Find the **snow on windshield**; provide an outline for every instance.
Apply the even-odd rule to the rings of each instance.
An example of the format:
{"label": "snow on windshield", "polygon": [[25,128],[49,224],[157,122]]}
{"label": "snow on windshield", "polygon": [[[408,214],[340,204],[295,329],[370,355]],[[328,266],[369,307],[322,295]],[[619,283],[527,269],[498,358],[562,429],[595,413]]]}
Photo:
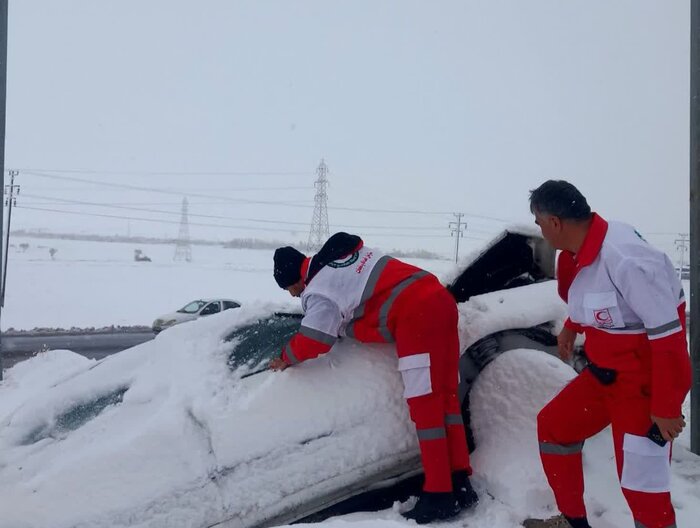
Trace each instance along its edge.
{"label": "snow on windshield", "polygon": [[184,313],[196,313],[207,303],[204,301],[193,301],[182,308],[177,312]]}

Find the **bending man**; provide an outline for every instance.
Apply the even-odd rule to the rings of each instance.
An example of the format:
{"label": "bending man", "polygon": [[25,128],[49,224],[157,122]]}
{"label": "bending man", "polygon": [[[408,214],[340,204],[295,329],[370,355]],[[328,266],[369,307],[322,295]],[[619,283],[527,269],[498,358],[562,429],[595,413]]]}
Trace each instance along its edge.
{"label": "bending man", "polygon": [[432,274],[366,247],[358,236],[338,232],[330,238],[312,259],[291,247],[278,248],[274,256],[274,276],[279,286],[301,300],[304,314],[300,330],[285,347],[281,355],[270,363],[271,369],[280,370],[328,352],[339,336],[347,336],[368,343],[395,343],[410,414],[416,427],[425,477],[423,490],[415,507],[404,515],[421,524],[458,515],[460,508],[472,507],[478,499],[468,479],[471,472],[463,422],[457,395],[459,346],[457,326],[458,316],[454,299]]}

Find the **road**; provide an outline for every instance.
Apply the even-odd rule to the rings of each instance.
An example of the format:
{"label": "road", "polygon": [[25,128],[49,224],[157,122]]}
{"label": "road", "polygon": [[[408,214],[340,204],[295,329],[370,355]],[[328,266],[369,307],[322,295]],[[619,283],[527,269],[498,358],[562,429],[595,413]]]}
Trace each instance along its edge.
{"label": "road", "polygon": [[18,336],[2,336],[3,366],[6,369],[18,362],[28,358],[40,351],[44,350],[67,349],[85,356],[85,357],[98,359],[153,339],[155,335],[151,332],[119,332],[105,333],[60,334],[35,334],[29,333]]}

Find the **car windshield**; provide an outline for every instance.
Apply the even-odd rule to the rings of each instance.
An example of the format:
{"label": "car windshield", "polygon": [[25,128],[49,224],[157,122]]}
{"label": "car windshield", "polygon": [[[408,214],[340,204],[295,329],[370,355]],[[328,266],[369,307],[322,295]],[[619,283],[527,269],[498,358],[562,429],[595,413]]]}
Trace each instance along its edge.
{"label": "car windshield", "polygon": [[93,395],[90,399],[80,402],[71,402],[71,406],[54,416],[51,420],[41,422],[22,439],[21,445],[31,445],[48,438],[64,438],[70,432],[78,429],[96,417],[109,406],[113,406],[121,404],[128,387],[124,386],[105,393]]}
{"label": "car windshield", "polygon": [[241,366],[246,365],[255,371],[265,366],[269,360],[280,355],[283,347],[299,329],[302,316],[298,314],[277,313],[270,317],[238,329],[228,336],[226,340],[234,345],[229,355],[228,365],[233,370]]}
{"label": "car windshield", "polygon": [[189,314],[196,313],[208,302],[200,300],[198,300],[190,303],[176,312],[183,313],[187,313]]}

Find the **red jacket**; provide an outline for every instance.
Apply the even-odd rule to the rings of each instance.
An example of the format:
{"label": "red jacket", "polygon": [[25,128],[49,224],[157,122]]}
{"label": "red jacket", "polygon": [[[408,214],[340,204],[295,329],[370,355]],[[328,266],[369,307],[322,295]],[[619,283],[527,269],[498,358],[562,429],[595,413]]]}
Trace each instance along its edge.
{"label": "red jacket", "polygon": [[401,294],[409,286],[425,277],[433,277],[429,273],[411,265],[385,255],[374,249],[364,247],[360,238],[340,233],[330,238],[321,251],[303,266],[302,272],[307,284],[301,298],[304,315],[300,330],[283,349],[282,358],[290,365],[315,357],[329,351],[339,336],[348,336],[363,342],[392,342],[397,313],[406,299]]}
{"label": "red jacket", "polygon": [[584,332],[586,336],[585,350],[590,360],[599,366],[637,375],[644,385],[650,385],[652,414],[659,417],[674,418],[680,416],[682,404],[691,386],[691,370],[686,338],[684,293],[672,263],[666,255],[649,245],[630,225],[614,222],[609,223],[595,213],[590,229],[580,250],[576,255],[568,251],[561,252],[558,262],[558,291],[563,300],[568,303],[570,316],[565,325],[578,333]]}

